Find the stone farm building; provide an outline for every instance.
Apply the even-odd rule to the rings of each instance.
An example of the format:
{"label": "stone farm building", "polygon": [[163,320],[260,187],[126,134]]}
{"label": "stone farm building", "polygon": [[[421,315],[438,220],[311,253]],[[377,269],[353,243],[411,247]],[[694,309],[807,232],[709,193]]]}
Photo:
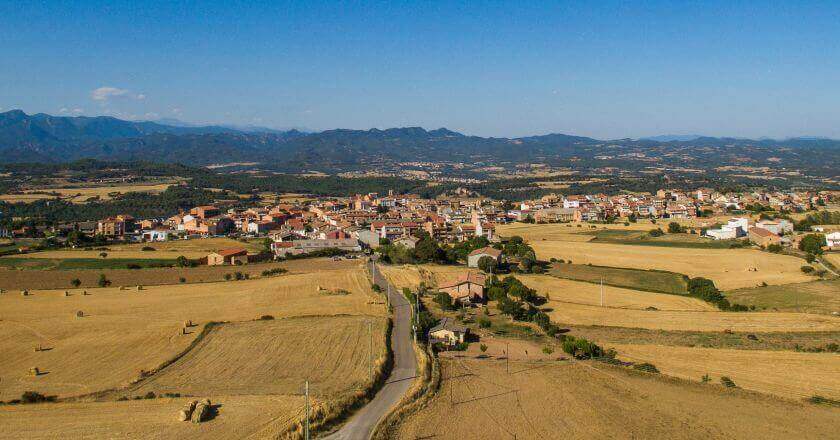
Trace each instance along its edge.
{"label": "stone farm building", "polygon": [[455,302],[462,304],[483,303],[485,298],[484,288],[486,281],[486,275],[476,272],[469,272],[460,275],[454,279],[443,283],[439,286],[438,290],[449,295]]}
{"label": "stone farm building", "polygon": [[478,267],[478,263],[481,258],[485,257],[489,257],[495,260],[497,265],[501,263],[502,251],[491,247],[486,247],[479,249],[475,250],[470,253],[467,258],[468,267]]}
{"label": "stone farm building", "polygon": [[211,266],[218,265],[248,264],[248,257],[247,250],[243,248],[230,248],[208,254],[207,259],[207,264]]}

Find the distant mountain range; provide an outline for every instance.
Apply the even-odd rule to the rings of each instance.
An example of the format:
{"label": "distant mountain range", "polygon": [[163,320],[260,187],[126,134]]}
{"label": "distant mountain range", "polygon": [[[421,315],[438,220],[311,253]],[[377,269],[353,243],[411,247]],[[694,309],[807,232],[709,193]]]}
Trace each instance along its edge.
{"label": "distant mountain range", "polygon": [[761,157],[769,157],[774,151],[787,149],[832,150],[831,156],[821,151],[820,157],[834,157],[833,150],[840,150],[840,141],[820,138],[799,138],[782,141],[688,136],[667,136],[642,139],[603,140],[560,134],[512,138],[488,138],[466,135],[443,128],[431,130],[415,127],[361,130],[340,129],[311,133],[295,130],[283,131],[256,127],[196,126],[175,121],[142,122],[121,120],[111,117],[61,117],[44,114],[28,115],[19,109],[0,114],[0,162],[58,162],[89,158],[104,160],[139,160],[196,165],[237,162],[258,162],[272,168],[285,170],[363,168],[382,162],[428,161],[451,162],[529,162],[568,158],[591,158],[601,155],[655,150],[654,154],[662,155],[666,151],[683,152],[687,149],[710,148],[762,148]]}

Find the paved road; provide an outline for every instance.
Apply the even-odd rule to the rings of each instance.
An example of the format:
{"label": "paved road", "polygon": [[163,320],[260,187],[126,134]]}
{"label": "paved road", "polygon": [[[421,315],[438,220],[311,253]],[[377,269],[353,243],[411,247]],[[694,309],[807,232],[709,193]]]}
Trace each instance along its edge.
{"label": "paved road", "polygon": [[[362,408],[338,431],[330,435],[325,439],[334,440],[367,440],[378,423],[403,396],[413,382],[416,375],[416,358],[412,343],[411,316],[411,306],[404,296],[391,285],[389,298],[394,310],[394,325],[391,339],[391,343],[395,359],[394,367],[385,385],[381,388],[372,401]],[[374,268],[373,279],[384,291],[388,290],[387,281],[378,270]]]}

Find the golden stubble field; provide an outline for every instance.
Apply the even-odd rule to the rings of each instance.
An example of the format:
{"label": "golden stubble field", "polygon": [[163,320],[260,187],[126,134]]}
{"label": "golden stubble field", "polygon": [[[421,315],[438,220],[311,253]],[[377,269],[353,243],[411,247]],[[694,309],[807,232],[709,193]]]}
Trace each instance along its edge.
{"label": "golden stubble field", "polygon": [[[213,237],[215,238],[180,240],[172,240],[164,242],[154,242],[130,244],[119,244],[106,246],[107,250],[86,250],[82,249],[52,250],[15,255],[16,258],[52,258],[56,259],[77,258],[101,258],[100,254],[104,252],[108,254],[107,258],[148,259],[172,259],[182,256],[193,259],[205,257],[209,253],[228,248],[244,248],[251,252],[258,252],[263,248],[263,244],[258,241],[245,242],[224,237]],[[142,247],[153,247],[155,251],[143,251]]]}
{"label": "golden stubble field", "polygon": [[[30,390],[61,396],[80,395],[104,389],[123,386],[138,376],[140,370],[153,369],[187,347],[207,321],[250,321],[266,314],[279,318],[309,315],[334,315],[341,314],[385,316],[386,312],[380,297],[375,296],[360,262],[349,268],[321,271],[314,268],[309,273],[289,274],[271,278],[231,282],[153,286],[140,290],[122,290],[118,288],[88,289],[89,295],[82,295],[79,289],[66,298],[62,291],[33,291],[31,296],[8,293],[0,295],[0,353],[0,400],[18,398],[23,391]],[[186,319],[199,325],[190,329],[190,334],[182,335],[181,330]],[[28,369],[36,366],[45,374],[29,376]],[[350,294],[334,294],[339,289],[346,290]],[[85,317],[76,317],[76,311],[82,311]],[[38,345],[48,350],[35,352]]]}
{"label": "golden stubble field", "polygon": [[766,397],[738,390],[724,390],[721,386],[695,384],[642,373],[634,373],[591,362],[512,362],[507,375],[504,360],[444,359],[442,363],[442,387],[425,408],[410,416],[398,427],[394,438],[475,439],[502,438],[533,439],[560,438],[586,439],[595,438],[662,438],[685,439],[707,438],[768,439],[823,439],[835,436],[840,414],[837,409]]}
{"label": "golden stubble field", "polygon": [[260,263],[237,266],[200,266],[188,268],[163,268],[125,269],[102,269],[52,270],[48,271],[32,270],[0,269],[0,288],[17,292],[22,289],[69,289],[73,279],[79,279],[83,288],[97,287],[100,274],[105,274],[115,287],[123,286],[130,287],[180,283],[182,277],[186,283],[218,282],[224,280],[225,275],[240,272],[253,278],[260,276],[262,271],[275,268],[286,268],[290,274],[311,273],[313,266],[320,270],[332,270],[355,265],[355,262],[341,261],[333,261],[329,259],[306,259],[272,263]]}
{"label": "golden stubble field", "polygon": [[[581,234],[579,228],[568,228],[563,224],[533,224],[525,225],[516,224],[501,226],[498,233],[505,236],[516,235],[523,236],[535,250],[539,258],[547,260],[553,258],[571,260],[575,263],[641,269],[653,269],[671,271],[695,277],[705,277],[713,280],[719,289],[726,290],[756,286],[762,283],[773,284],[783,284],[810,281],[810,277],[802,273],[800,269],[804,262],[796,257],[770,253],[752,249],[702,249],[589,242],[592,236]],[[629,229],[622,225],[597,225],[607,226],[611,229]],[[639,223],[631,225],[630,229],[639,228]],[[652,225],[646,225],[647,230]]]}
{"label": "golden stubble field", "polygon": [[157,194],[161,193],[174,184],[178,184],[180,181],[171,181],[166,183],[144,184],[106,185],[93,185],[78,187],[50,187],[37,189],[27,190],[20,194],[8,194],[0,195],[0,200],[6,201],[11,203],[22,202],[27,203],[45,199],[61,198],[69,201],[73,203],[83,203],[93,197],[97,197],[101,200],[110,200],[114,194],[124,194],[134,192]]}
{"label": "golden stubble field", "polygon": [[177,421],[175,416],[189,398],[168,398],[114,402],[80,402],[34,405],[5,406],[0,413],[0,439],[49,439],[62,438],[85,439],[122,438],[141,439],[179,439],[186,438],[219,439],[254,439],[275,438],[293,425],[304,404],[304,397],[283,395],[278,396],[258,395],[225,396],[207,395],[212,403],[219,402],[218,415],[211,421],[199,424]]}
{"label": "golden stubble field", "polygon": [[751,390],[778,395],[783,397],[804,399],[816,395],[840,400],[840,354],[779,351],[716,349],[688,347],[667,347],[656,345],[608,344],[618,351],[620,359],[636,362],[651,362],[664,374],[699,381],[703,375],[708,374],[714,382],[718,383],[721,376],[728,376],[740,387]]}
{"label": "golden stubble field", "polygon": [[175,390],[191,395],[203,395],[209,393],[232,395],[287,394],[293,395],[302,393],[304,381],[309,380],[311,395],[317,398],[332,398],[350,390],[359,390],[368,384],[368,358],[375,360],[383,353],[386,319],[382,317],[362,316],[338,316],[334,317],[296,317],[272,320],[230,323],[215,328],[192,350],[172,365],[131,389],[132,394],[141,395],[151,390],[158,394]]}
{"label": "golden stubble field", "polygon": [[[603,290],[603,299],[604,305],[614,308],[622,308],[644,310],[651,306],[660,310],[675,311],[717,311],[716,307],[704,301],[691,297],[642,291],[604,285]],[[537,290],[540,295],[547,296],[554,302],[597,306],[601,304],[601,286],[591,283],[568,280],[546,275],[536,275],[516,274],[516,277],[529,287]]]}

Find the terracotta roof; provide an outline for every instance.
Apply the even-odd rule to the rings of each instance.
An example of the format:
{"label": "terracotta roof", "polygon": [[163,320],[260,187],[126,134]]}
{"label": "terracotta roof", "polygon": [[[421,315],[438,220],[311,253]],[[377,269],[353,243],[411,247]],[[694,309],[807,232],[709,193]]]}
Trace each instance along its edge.
{"label": "terracotta roof", "polygon": [[243,254],[247,254],[247,250],[243,248],[230,248],[228,249],[223,249],[216,252],[217,254],[225,257],[229,256],[233,256]]}
{"label": "terracotta roof", "polygon": [[749,233],[757,235],[763,237],[773,237],[777,235],[775,234],[770,231],[766,229],[757,227],[754,227],[749,229]]}
{"label": "terracotta roof", "polygon": [[472,256],[484,254],[497,258],[501,256],[502,251],[491,247],[486,247],[478,249],[471,252],[468,256]]}
{"label": "terracotta roof", "polygon": [[478,284],[483,286],[486,281],[486,275],[482,274],[478,272],[469,272],[459,275],[455,278],[448,281],[439,286],[439,288],[447,288],[456,286],[461,284],[468,283]]}

